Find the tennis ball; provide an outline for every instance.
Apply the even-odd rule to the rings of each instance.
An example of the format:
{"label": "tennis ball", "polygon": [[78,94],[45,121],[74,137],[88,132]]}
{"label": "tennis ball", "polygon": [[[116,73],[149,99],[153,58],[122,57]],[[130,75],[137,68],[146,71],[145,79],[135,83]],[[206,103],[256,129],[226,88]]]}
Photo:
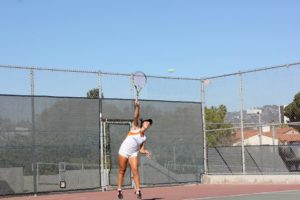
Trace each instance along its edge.
{"label": "tennis ball", "polygon": [[174,68],[170,68],[167,70],[170,74],[171,73],[175,72],[175,69]]}

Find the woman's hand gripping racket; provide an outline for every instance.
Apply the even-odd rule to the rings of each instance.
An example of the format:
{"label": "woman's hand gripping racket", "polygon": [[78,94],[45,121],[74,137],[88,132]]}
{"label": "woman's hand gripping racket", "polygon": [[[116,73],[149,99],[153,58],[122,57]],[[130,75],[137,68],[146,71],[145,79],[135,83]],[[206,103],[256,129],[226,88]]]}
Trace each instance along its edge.
{"label": "woman's hand gripping racket", "polygon": [[146,85],[147,79],[146,75],[143,72],[139,71],[138,71],[133,74],[133,84],[136,90],[136,100],[140,99],[139,98],[139,95],[144,86]]}

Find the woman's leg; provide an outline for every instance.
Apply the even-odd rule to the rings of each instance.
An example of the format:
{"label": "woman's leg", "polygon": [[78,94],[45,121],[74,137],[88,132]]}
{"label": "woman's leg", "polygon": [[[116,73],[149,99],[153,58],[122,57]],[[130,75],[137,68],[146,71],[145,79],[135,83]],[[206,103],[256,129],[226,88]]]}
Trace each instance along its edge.
{"label": "woman's leg", "polygon": [[137,192],[140,188],[140,182],[138,170],[138,156],[133,156],[129,158],[129,162],[133,175],[133,177],[135,185],[135,189]]}
{"label": "woman's leg", "polygon": [[118,189],[122,189],[123,181],[127,166],[128,160],[129,159],[121,155],[119,155],[118,159],[119,163],[119,167],[118,180]]}

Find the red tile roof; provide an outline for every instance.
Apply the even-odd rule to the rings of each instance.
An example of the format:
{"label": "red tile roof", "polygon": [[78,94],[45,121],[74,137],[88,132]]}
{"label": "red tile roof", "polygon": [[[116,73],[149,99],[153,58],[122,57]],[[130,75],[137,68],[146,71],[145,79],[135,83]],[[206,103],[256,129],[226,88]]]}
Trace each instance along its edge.
{"label": "red tile roof", "polygon": [[[291,127],[288,127],[284,128],[276,128],[275,131],[275,138],[281,141],[288,141],[286,142],[293,141],[300,141],[300,134],[298,131]],[[259,134],[259,130],[253,129],[248,129],[244,130],[244,139],[247,139],[254,136]],[[273,136],[272,131],[267,131],[269,132],[262,132],[262,135],[272,138]],[[242,139],[241,138],[241,134],[240,130],[238,130],[235,135],[235,139],[238,140]]]}

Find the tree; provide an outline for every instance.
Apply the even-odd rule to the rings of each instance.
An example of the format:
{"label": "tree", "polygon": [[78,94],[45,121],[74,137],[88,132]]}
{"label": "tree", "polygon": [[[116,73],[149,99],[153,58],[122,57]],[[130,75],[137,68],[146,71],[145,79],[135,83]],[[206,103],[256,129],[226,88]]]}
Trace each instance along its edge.
{"label": "tree", "polygon": [[[292,102],[287,106],[284,109],[284,115],[289,118],[289,122],[300,122],[300,92],[298,92],[294,97],[293,102]],[[290,125],[293,127],[299,131],[300,131],[300,126],[298,125]]]}
{"label": "tree", "polygon": [[[87,97],[90,98],[99,98],[99,89],[97,88],[96,88],[89,90],[87,93]],[[104,98],[103,92],[102,91],[101,98]]]}
{"label": "tree", "polygon": [[222,145],[232,145],[233,139],[233,131],[229,129],[233,127],[231,123],[226,123],[225,121],[225,117],[227,113],[227,109],[225,105],[219,105],[219,107],[215,107],[213,106],[209,108],[205,108],[205,110],[206,130],[212,130],[207,132],[207,144],[210,148],[211,147]]}

